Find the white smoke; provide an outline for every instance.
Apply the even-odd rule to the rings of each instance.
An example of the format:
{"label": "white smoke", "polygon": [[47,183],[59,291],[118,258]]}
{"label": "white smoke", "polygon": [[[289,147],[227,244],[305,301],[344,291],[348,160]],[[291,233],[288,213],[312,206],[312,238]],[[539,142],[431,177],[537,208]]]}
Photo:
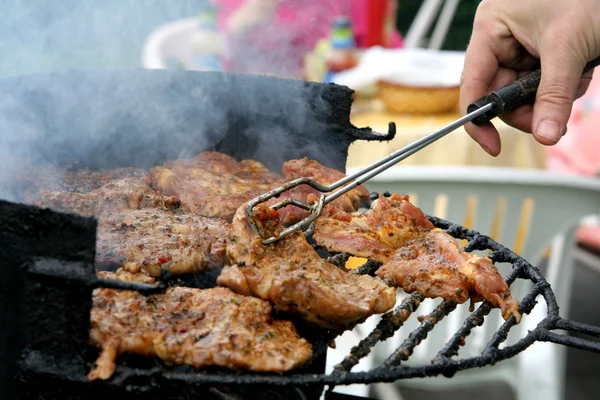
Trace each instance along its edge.
{"label": "white smoke", "polygon": [[206,4],[206,0],[62,0],[58,1],[36,0],[0,0],[0,76],[14,75],[72,69],[110,69],[141,66],[141,49],[145,39],[158,26],[180,18],[194,16]]}
{"label": "white smoke", "polygon": [[[163,76],[163,85],[147,86],[148,74],[140,74],[142,46],[146,37],[161,24],[196,15],[207,2],[200,0],[0,0],[0,164],[0,199],[19,200],[13,184],[20,175],[27,174],[27,167],[74,155],[93,155],[97,168],[119,167],[130,163],[136,166],[149,167],[145,162],[153,158],[150,154],[167,154],[174,158],[195,156],[193,149],[212,147],[225,133],[222,127],[235,126],[236,111],[246,113],[247,137],[260,145],[253,155],[258,159],[278,156],[278,150],[288,145],[287,135],[278,124],[262,122],[283,107],[284,118],[299,131],[317,132],[323,129],[314,113],[326,114],[330,105],[318,97],[312,97],[310,107],[302,92],[283,92],[276,87],[268,88],[252,85],[235,99],[215,100],[212,94],[190,87],[188,93],[179,85],[177,94],[165,92],[172,84]],[[308,140],[300,145],[308,153],[318,154],[321,149],[313,141]],[[112,137],[119,137],[121,147],[110,146]],[[285,48],[280,56],[285,57]]]}

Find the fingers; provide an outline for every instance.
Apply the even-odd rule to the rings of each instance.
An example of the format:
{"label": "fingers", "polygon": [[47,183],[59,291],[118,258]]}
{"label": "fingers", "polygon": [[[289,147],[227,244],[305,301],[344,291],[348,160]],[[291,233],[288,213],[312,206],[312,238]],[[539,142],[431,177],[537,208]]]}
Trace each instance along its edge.
{"label": "fingers", "polygon": [[479,144],[482,149],[492,156],[497,157],[501,151],[501,141],[499,133],[492,123],[488,123],[483,125],[477,126],[469,123],[465,125],[465,129],[470,136]]}
{"label": "fingers", "polygon": [[524,105],[512,111],[499,117],[507,124],[521,131],[528,133],[532,133],[533,109],[533,105]]}
{"label": "fingers", "polygon": [[558,142],[565,132],[573,104],[575,100],[582,76],[583,69],[585,65],[585,59],[578,58],[576,54],[565,46],[556,46],[541,52],[541,80],[533,110],[533,134],[537,141],[546,145],[552,145]]}
{"label": "fingers", "polygon": [[[460,95],[460,107],[461,113],[466,114],[466,110],[468,105],[483,97],[488,93],[490,86],[496,75],[499,67],[498,60],[489,45],[485,32],[477,34],[474,29],[472,40],[467,49],[465,57],[465,62],[461,78]],[[500,153],[500,139],[497,131],[492,124],[487,124],[483,126],[477,126],[471,123],[467,123],[464,128],[470,136],[481,145],[484,150],[491,155],[495,156]]]}
{"label": "fingers", "polygon": [[[533,110],[533,105],[524,105],[508,113],[503,114],[499,118],[508,125],[524,132],[530,133],[532,132]],[[491,84],[490,91],[506,85],[525,74],[530,71],[525,71],[517,73],[509,69],[501,68]],[[582,97],[586,92],[591,82],[593,70],[583,75],[579,82],[576,94],[576,98]],[[563,137],[566,132],[566,127],[563,133]]]}

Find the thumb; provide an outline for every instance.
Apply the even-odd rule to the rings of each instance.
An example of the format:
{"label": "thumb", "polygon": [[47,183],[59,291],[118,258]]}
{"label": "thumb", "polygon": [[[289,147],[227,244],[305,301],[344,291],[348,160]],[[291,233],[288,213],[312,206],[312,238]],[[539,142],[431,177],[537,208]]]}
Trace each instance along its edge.
{"label": "thumb", "polygon": [[552,145],[558,142],[566,131],[566,127],[571,113],[572,105],[575,100],[579,83],[582,77],[585,61],[583,57],[576,58],[573,50],[565,50],[558,52],[555,46],[554,51],[548,51],[541,53],[541,79],[537,94],[533,112],[532,131],[536,140],[544,145]]}

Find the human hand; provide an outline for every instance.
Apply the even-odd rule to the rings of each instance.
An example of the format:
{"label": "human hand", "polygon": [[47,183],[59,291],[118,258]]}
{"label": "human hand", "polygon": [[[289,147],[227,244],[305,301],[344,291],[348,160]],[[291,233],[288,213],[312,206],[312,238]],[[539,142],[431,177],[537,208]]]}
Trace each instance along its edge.
{"label": "human hand", "polygon": [[[541,80],[534,105],[525,105],[499,117],[506,123],[525,132],[532,133],[536,140],[545,145],[554,145],[565,133],[573,102],[584,94],[589,85],[593,70],[582,75],[585,64],[600,55],[600,0],[483,0],[476,12],[471,40],[467,49],[465,63],[461,79],[460,106],[461,112],[465,113],[468,105],[487,95],[491,91],[510,83],[528,72],[541,66]],[[499,133],[491,123],[479,126],[469,123],[464,127],[486,152],[494,156],[500,154],[501,146]]]}

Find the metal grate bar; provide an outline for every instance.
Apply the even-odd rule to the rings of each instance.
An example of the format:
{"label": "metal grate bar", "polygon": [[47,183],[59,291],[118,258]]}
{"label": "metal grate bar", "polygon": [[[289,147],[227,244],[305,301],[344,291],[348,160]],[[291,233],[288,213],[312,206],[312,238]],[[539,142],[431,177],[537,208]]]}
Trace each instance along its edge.
{"label": "metal grate bar", "polygon": [[403,324],[408,319],[411,314],[415,312],[424,298],[420,293],[413,293],[411,296],[403,300],[401,304],[394,310],[383,315],[381,320],[376,327],[365,339],[361,340],[359,344],[351,349],[351,353],[340,363],[334,366],[334,374],[344,372],[348,372],[364,357],[370,353],[371,348],[375,346],[378,342],[385,340],[392,336]]}
{"label": "metal grate bar", "polygon": [[[516,325],[516,320],[514,316],[512,316],[506,321],[505,321],[485,347],[483,354],[488,354],[493,351],[498,349],[500,344],[505,341],[511,328]],[[519,311],[522,315],[529,314],[535,305],[537,296],[543,291],[544,284],[537,283],[534,287],[531,293],[525,296],[519,305]]]}
{"label": "metal grate bar", "polygon": [[369,259],[366,263],[361,266],[358,267],[352,272],[359,275],[369,275],[373,276],[377,270],[381,265],[381,264],[371,259]]}
{"label": "metal grate bar", "polygon": [[581,338],[563,335],[558,334],[553,332],[545,331],[540,331],[538,339],[540,340],[547,341],[579,349],[593,352],[600,353],[600,343],[587,340]]}
{"label": "metal grate bar", "polygon": [[586,324],[565,319],[560,318],[556,320],[554,325],[556,329],[561,329],[584,334],[590,335],[595,337],[600,338],[600,327],[593,326]]}
{"label": "metal grate bar", "polygon": [[429,315],[424,317],[419,327],[412,332],[399,348],[394,351],[381,365],[389,367],[399,365],[400,362],[408,359],[417,345],[426,338],[429,332],[434,328],[436,323],[441,320],[456,308],[456,302],[449,300],[444,300],[441,304],[436,307]]}
{"label": "metal grate bar", "polygon": [[344,267],[346,263],[351,256],[351,254],[345,252],[341,252],[343,253],[336,254],[328,258],[327,261],[328,262],[335,265],[339,267]]}
{"label": "metal grate bar", "polygon": [[164,293],[167,287],[164,283],[160,283],[156,285],[152,284],[148,284],[135,282],[130,282],[108,279],[104,279],[100,278],[94,281],[94,286],[104,288],[124,290],[134,290],[144,295],[149,295],[161,293]]}
{"label": "metal grate bar", "polygon": [[436,359],[441,359],[450,358],[458,354],[459,348],[466,338],[474,328],[483,324],[485,316],[487,316],[491,310],[491,304],[488,302],[483,302],[478,309],[466,318],[463,324],[459,329],[451,338],[443,349],[437,354]]}

